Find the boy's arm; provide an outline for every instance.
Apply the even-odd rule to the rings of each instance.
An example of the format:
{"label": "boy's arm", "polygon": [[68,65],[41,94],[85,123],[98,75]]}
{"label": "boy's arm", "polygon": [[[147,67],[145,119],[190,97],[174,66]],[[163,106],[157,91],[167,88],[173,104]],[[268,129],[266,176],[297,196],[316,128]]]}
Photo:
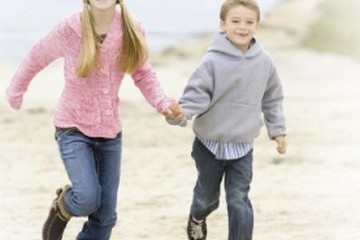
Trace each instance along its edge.
{"label": "boy's arm", "polygon": [[214,86],[214,77],[212,73],[212,62],[205,59],[200,65],[194,72],[189,79],[187,84],[184,89],[182,97],[179,99],[179,103],[184,113],[186,120],[191,120],[193,116],[201,114],[207,110],[211,104],[213,96]]}
{"label": "boy's arm", "polygon": [[183,127],[187,125],[187,120],[191,120],[193,116],[198,115],[202,113],[207,110],[211,102],[213,90],[213,80],[211,62],[209,61],[203,60],[199,67],[196,69],[189,79],[185,88],[182,96],[179,100],[180,109],[182,113],[182,118],[175,118],[172,116],[168,116],[164,114],[167,122],[171,125],[178,125]]}
{"label": "boy's arm", "polygon": [[279,78],[275,68],[273,67],[267,87],[262,100],[262,111],[264,115],[264,120],[268,133],[270,139],[274,139],[279,136],[286,136],[286,128],[285,124],[286,124],[283,107],[283,100],[284,98],[282,85]]}

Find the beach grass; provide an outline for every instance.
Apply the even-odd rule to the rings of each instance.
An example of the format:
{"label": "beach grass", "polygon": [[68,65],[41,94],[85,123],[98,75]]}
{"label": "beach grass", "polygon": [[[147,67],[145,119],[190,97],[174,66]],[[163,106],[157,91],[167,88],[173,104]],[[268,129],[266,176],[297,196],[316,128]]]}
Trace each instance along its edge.
{"label": "beach grass", "polygon": [[360,60],[360,29],[357,24],[360,23],[360,0],[328,0],[320,4],[321,17],[311,27],[307,36],[303,41],[303,45],[324,52],[333,52],[353,57]]}

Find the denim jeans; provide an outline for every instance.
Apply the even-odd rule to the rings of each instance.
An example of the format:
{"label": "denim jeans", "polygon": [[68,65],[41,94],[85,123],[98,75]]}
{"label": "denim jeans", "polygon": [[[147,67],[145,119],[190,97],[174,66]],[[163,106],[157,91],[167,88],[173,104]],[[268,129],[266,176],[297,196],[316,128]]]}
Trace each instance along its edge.
{"label": "denim jeans", "polygon": [[111,231],[115,225],[117,217],[116,211],[118,187],[119,187],[122,138],[120,133],[115,139],[93,138],[89,137],[74,129],[62,129],[56,131],[55,136],[58,143],[59,149],[67,174],[72,186],[70,190],[66,193],[64,200],[65,207],[73,216],[84,216],[88,217],[81,232],[77,235],[77,240],[88,240],[92,239],[101,240],[106,240],[110,239]]}
{"label": "denim jeans", "polygon": [[228,216],[228,225],[229,229],[228,240],[251,240],[253,229],[253,209],[248,195],[252,178],[252,164],[253,160],[252,149],[248,154],[241,158],[234,160],[216,160],[214,155],[203,145],[199,139],[195,138],[193,145],[192,156],[194,159],[198,173],[197,180],[193,193],[193,200],[190,211],[191,216],[200,220],[207,218],[213,211],[217,209],[219,205],[220,189],[220,185],[224,176]]}

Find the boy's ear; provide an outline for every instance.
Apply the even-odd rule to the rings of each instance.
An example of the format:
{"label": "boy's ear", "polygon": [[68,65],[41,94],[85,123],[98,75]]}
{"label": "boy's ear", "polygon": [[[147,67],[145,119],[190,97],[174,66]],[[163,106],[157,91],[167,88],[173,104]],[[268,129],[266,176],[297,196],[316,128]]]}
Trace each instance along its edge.
{"label": "boy's ear", "polygon": [[222,20],[221,19],[219,23],[221,31],[225,32],[225,22]]}

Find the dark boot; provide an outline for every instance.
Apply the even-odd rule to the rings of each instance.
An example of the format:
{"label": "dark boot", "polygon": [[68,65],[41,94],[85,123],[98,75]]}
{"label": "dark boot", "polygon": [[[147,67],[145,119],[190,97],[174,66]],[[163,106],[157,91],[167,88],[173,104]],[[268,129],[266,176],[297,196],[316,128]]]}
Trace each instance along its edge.
{"label": "dark boot", "polygon": [[71,217],[71,214],[67,212],[67,211],[64,206],[64,202],[63,200],[66,192],[69,190],[70,186],[68,185],[63,188],[59,188],[56,192],[57,196],[54,200],[52,204],[50,209],[49,214],[44,224],[42,231],[42,236],[43,240],[61,240],[63,235],[64,230],[67,224]]}

